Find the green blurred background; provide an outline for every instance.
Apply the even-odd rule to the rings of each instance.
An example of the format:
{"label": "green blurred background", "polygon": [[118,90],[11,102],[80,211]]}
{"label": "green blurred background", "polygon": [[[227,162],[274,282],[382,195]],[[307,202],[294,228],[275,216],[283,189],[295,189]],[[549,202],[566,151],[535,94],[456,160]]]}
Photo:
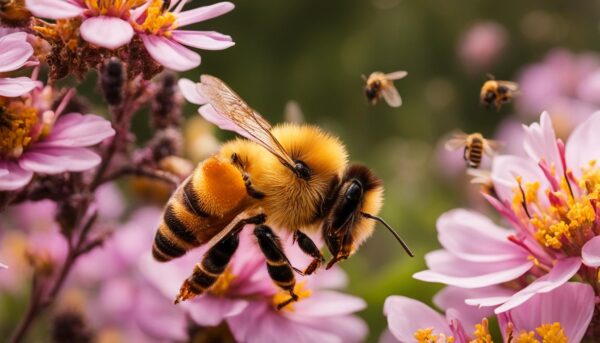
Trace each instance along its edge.
{"label": "green blurred background", "polygon": [[[387,324],[382,313],[383,302],[388,295],[400,294],[431,303],[431,296],[442,287],[411,279],[412,273],[425,268],[423,255],[439,246],[436,238],[435,221],[440,214],[452,208],[468,205],[464,180],[445,176],[436,160],[436,146],[443,135],[456,128],[492,134],[500,121],[512,113],[512,106],[506,106],[499,112],[486,110],[478,105],[478,93],[487,71],[502,79],[513,79],[525,65],[537,62],[552,48],[563,47],[575,52],[597,50],[600,46],[600,1],[578,0],[509,0],[499,1],[397,0],[259,1],[236,1],[236,9],[231,13],[197,27],[231,34],[237,45],[225,51],[203,53],[202,66],[183,76],[196,80],[202,72],[217,75],[228,83],[255,108],[272,122],[282,122],[285,103],[292,98],[300,104],[307,122],[322,125],[341,137],[347,145],[353,161],[368,164],[384,181],[387,194],[382,216],[397,229],[417,254],[413,259],[406,256],[400,246],[381,228],[353,258],[341,264],[350,276],[349,291],[366,299],[370,306],[360,314],[368,322],[370,329],[369,341],[376,341]],[[506,29],[506,45],[498,60],[485,71],[469,72],[457,56],[457,47],[463,34],[475,23],[492,20]],[[371,108],[363,97],[361,75],[376,71],[408,70],[408,77],[395,83],[405,101],[402,107],[394,109],[383,103]],[[188,106],[185,115],[195,116],[195,106]],[[222,139],[233,137],[226,133],[218,132]]]}

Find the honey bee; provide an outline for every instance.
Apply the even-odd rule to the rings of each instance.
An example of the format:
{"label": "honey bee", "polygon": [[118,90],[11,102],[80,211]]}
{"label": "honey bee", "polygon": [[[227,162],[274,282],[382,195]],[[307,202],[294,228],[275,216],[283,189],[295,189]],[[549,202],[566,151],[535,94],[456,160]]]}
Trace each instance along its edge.
{"label": "honey bee", "polygon": [[394,107],[400,107],[402,104],[402,100],[397,90],[394,85],[393,81],[401,79],[407,76],[407,71],[397,71],[391,73],[385,74],[381,72],[374,72],[370,74],[368,78],[363,75],[362,77],[366,84],[364,89],[367,99],[371,105],[376,105],[382,97],[383,97],[389,106]]}
{"label": "honey bee", "polygon": [[479,133],[468,134],[460,132],[455,134],[445,145],[446,149],[451,150],[455,150],[464,147],[463,156],[464,159],[467,163],[469,168],[477,168],[480,166],[484,153],[489,156],[493,156],[500,146],[498,142],[486,139]]}
{"label": "honey bee", "polygon": [[518,84],[514,82],[495,80],[493,76],[488,75],[489,79],[483,85],[480,92],[480,101],[487,109],[494,105],[498,111],[503,103],[507,103],[512,100],[513,97],[518,94]]}
{"label": "honey bee", "polygon": [[9,24],[18,24],[28,20],[31,16],[31,14],[26,8],[24,0],[0,0],[0,19],[5,22]]}
{"label": "honey bee", "polygon": [[[175,301],[187,300],[209,289],[226,268],[239,243],[239,232],[248,224],[255,225],[254,234],[265,257],[268,272],[275,284],[290,293],[289,301],[278,304],[280,308],[297,299],[293,291],[295,283],[294,271],[307,275],[312,273],[324,263],[324,258],[317,246],[305,232],[320,231],[333,257],[326,268],[348,257],[373,233],[375,221],[380,221],[399,239],[408,253],[412,254],[400,237],[377,215],[382,205],[383,188],[381,181],[367,167],[358,165],[347,166],[347,152],[341,140],[315,126],[289,123],[273,127],[218,78],[204,74],[197,87],[208,103],[199,109],[203,117],[224,129],[234,131],[244,137],[225,143],[217,154],[199,163],[192,174],[176,190],[166,205],[163,218],[155,237],[153,255],[157,261],[167,261],[183,255],[190,249],[206,244],[209,248],[201,262],[196,265],[191,276],[185,280]],[[302,251],[314,259],[302,272],[291,265],[273,228],[279,232],[290,232]]]}

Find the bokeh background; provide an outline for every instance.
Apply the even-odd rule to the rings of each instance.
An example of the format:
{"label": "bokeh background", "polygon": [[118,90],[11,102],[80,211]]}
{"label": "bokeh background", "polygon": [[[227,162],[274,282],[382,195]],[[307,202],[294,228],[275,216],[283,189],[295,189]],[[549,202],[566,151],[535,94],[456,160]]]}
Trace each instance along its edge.
{"label": "bokeh background", "polygon": [[[384,228],[378,228],[373,236],[353,258],[341,264],[350,276],[348,291],[367,300],[369,307],[359,314],[370,324],[369,341],[375,342],[387,324],[382,312],[383,302],[388,295],[402,294],[431,304],[431,298],[441,287],[412,279],[412,274],[425,268],[424,255],[440,246],[436,238],[435,223],[438,216],[449,209],[466,206],[488,211],[477,195],[478,187],[468,184],[460,154],[448,154],[441,147],[449,132],[459,128],[467,132],[480,131],[486,136],[515,137],[498,130],[518,127],[517,121],[528,123],[536,119],[540,109],[530,105],[524,91],[521,99],[498,110],[487,110],[479,105],[479,90],[488,72],[500,79],[520,81],[534,68],[547,64],[544,82],[528,82],[539,94],[537,104],[547,99],[550,106],[558,88],[567,99],[578,98],[579,84],[587,75],[575,75],[578,64],[591,63],[600,71],[600,59],[593,54],[600,49],[600,2],[585,0],[476,1],[418,0],[340,0],[318,1],[297,0],[275,1],[234,1],[237,7],[232,13],[199,26],[231,35],[237,44],[226,51],[204,52],[201,68],[182,75],[195,81],[202,72],[216,75],[227,82],[249,103],[273,123],[285,121],[284,108],[291,99],[300,104],[305,122],[317,124],[340,136],[347,146],[353,161],[369,165],[384,181],[386,199],[381,215],[407,240],[417,257],[410,259]],[[408,77],[395,83],[405,103],[399,108],[390,108],[384,102],[371,108],[364,97],[361,75],[376,71],[408,70]],[[140,112],[134,124],[141,137],[140,144],[149,134],[148,115]],[[95,93],[96,77],[90,74],[80,89],[91,96]],[[569,106],[560,107],[566,131],[571,128]],[[187,105],[184,114],[189,118],[196,116],[196,106]],[[214,130],[219,140],[233,138],[232,134]],[[96,112],[104,112],[104,108],[97,104]],[[555,64],[549,63],[548,58],[559,59]]]}

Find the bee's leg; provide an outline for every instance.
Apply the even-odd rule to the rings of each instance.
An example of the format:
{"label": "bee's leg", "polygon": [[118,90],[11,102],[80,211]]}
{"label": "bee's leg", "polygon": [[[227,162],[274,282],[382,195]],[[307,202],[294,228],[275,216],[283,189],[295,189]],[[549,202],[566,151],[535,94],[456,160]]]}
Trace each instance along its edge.
{"label": "bee's leg", "polygon": [[294,231],[294,241],[297,241],[299,246],[302,251],[313,258],[312,262],[309,265],[302,273],[302,275],[309,275],[313,273],[320,265],[320,264],[325,262],[325,259],[316,245],[309,236],[300,231]]}
{"label": "bee's leg", "polygon": [[239,235],[244,226],[248,224],[259,224],[264,223],[265,219],[264,213],[256,216],[241,220],[232,228],[230,232],[226,235],[205,253],[200,263],[195,265],[192,275],[184,281],[179,293],[174,302],[176,303],[187,300],[201,294],[212,286],[227,267],[239,244]]}
{"label": "bee's leg", "polygon": [[277,286],[289,292],[291,298],[277,305],[278,309],[280,309],[292,302],[298,300],[298,296],[294,292],[295,283],[296,283],[292,267],[284,252],[278,237],[275,234],[267,225],[259,225],[254,230],[254,234],[257,238],[260,248],[266,259],[267,269],[271,278]]}
{"label": "bee's leg", "polygon": [[232,163],[237,166],[242,174],[243,179],[248,194],[252,197],[259,199],[263,199],[265,195],[261,192],[253,188],[249,175],[246,171],[244,166],[238,155],[234,152],[231,157]]}

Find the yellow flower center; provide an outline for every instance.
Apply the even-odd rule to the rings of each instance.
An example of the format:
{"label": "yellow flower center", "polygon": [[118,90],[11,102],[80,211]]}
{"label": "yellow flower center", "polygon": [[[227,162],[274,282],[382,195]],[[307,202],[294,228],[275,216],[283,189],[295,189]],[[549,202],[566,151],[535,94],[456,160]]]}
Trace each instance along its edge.
{"label": "yellow flower center", "polygon": [[106,15],[121,16],[127,14],[129,10],[140,6],[146,3],[146,0],[85,0],[86,6],[91,10],[100,15]]}
{"label": "yellow flower center", "polygon": [[[550,207],[540,204],[537,194],[540,188],[540,182],[528,182],[523,185],[521,177],[517,177],[518,188],[514,189],[513,210],[532,224],[535,230],[535,237],[540,244],[547,248],[560,249],[570,252],[576,252],[593,234],[593,227],[596,217],[595,210],[593,204],[600,199],[600,168],[595,168],[595,161],[592,161],[584,171],[580,181],[576,182],[563,176],[557,190],[547,189],[545,191],[550,203]],[[572,192],[577,186],[580,192]]]}
{"label": "yellow flower center", "polygon": [[153,0],[147,10],[147,14],[142,24],[134,24],[138,30],[156,35],[159,34],[170,37],[172,31],[176,26],[176,16],[172,13],[166,10],[164,6],[163,0]]}
{"label": "yellow flower center", "polygon": [[[293,291],[298,297],[297,301],[310,297],[312,294],[312,290],[305,288],[306,282],[302,281],[295,284]],[[282,290],[274,295],[272,299],[272,303],[276,309],[280,304],[285,303],[289,301],[291,297],[289,291]],[[286,310],[292,312],[295,310],[293,305],[295,301],[292,301],[285,305],[281,310]]]}
{"label": "yellow flower center", "polygon": [[218,278],[214,285],[209,289],[208,293],[217,296],[223,296],[228,292],[232,282],[235,278],[235,275],[232,274],[229,265],[224,272]]}
{"label": "yellow flower center", "polygon": [[419,329],[413,334],[415,338],[418,343],[453,343],[454,341],[453,336],[446,337],[442,332],[438,335],[433,334],[433,328],[426,328],[424,329]]}
{"label": "yellow flower center", "polygon": [[476,324],[474,334],[475,339],[470,341],[470,343],[493,343],[492,337],[489,331],[488,321],[487,318],[483,318],[481,324]]}
{"label": "yellow flower center", "polygon": [[544,324],[536,328],[535,332],[531,331],[527,332],[522,330],[516,338],[512,341],[515,343],[568,343],[568,339],[564,332],[564,331],[559,322],[555,322],[551,324]]}
{"label": "yellow flower center", "polygon": [[19,101],[12,101],[4,106],[0,106],[0,158],[17,158],[21,156],[23,152],[34,140],[33,130],[37,127],[38,119],[37,110],[26,105]]}

